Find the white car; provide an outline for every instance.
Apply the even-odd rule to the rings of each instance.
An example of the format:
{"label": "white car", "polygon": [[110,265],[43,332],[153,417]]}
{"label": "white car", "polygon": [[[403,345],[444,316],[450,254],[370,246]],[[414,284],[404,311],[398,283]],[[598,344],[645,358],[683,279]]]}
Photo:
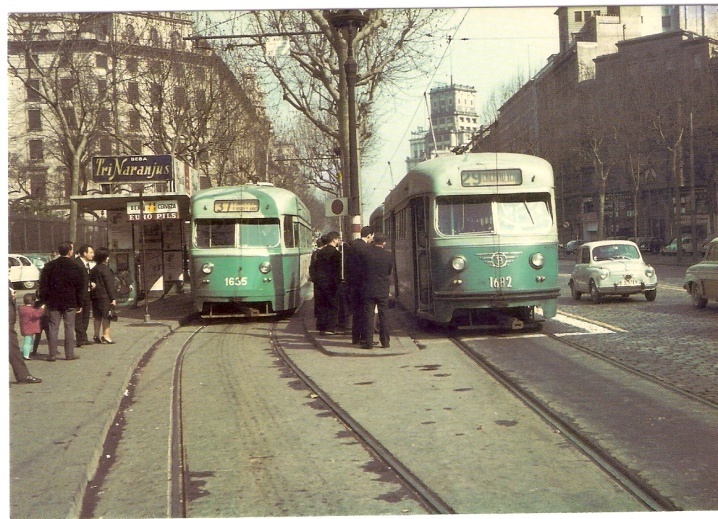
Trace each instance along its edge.
{"label": "white car", "polygon": [[585,243],[577,250],[577,261],[574,267],[569,284],[573,298],[578,301],[583,293],[589,294],[594,302],[599,303],[606,295],[615,295],[626,297],[638,293],[643,293],[647,301],[655,301],[657,292],[657,276],[653,267],[645,264],[637,245],[633,242],[625,240],[606,240]]}
{"label": "white car", "polygon": [[688,268],[686,272],[684,287],[691,296],[692,302],[695,307],[699,309],[705,308],[710,300],[718,301],[718,238],[714,238],[708,245],[708,248],[704,258],[701,262]]}
{"label": "white car", "polygon": [[30,259],[23,255],[15,254],[9,254],[9,279],[12,284],[21,288],[30,289],[35,288],[39,280],[40,272]]}

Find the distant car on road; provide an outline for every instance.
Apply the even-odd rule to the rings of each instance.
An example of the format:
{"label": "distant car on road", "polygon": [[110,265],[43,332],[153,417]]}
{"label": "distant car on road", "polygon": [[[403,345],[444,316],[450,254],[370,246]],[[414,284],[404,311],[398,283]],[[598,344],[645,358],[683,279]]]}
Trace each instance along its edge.
{"label": "distant car on road", "polygon": [[692,303],[696,308],[701,309],[706,307],[709,300],[718,301],[718,238],[714,238],[708,245],[707,251],[704,258],[701,262],[690,267],[686,271],[684,287],[691,296]]}
{"label": "distant car on road", "polygon": [[[660,249],[660,254],[665,255],[677,255],[677,245],[678,239],[674,238],[669,244],[665,246]],[[692,254],[693,249],[692,248],[693,244],[692,237],[688,236],[684,236],[682,239],[682,250],[683,254]]]}
{"label": "distant car on road", "polygon": [[631,241],[623,240],[603,240],[583,244],[578,250],[576,263],[569,282],[573,299],[580,300],[582,293],[588,293],[595,304],[601,302],[604,296],[613,295],[628,297],[632,294],[643,293],[647,301],[654,301],[657,293],[657,277],[654,268],[645,264],[637,245]]}
{"label": "distant car on road", "polygon": [[568,254],[574,254],[582,244],[587,243],[583,240],[570,240],[572,241],[567,242],[564,248],[565,252]]}
{"label": "distant car on road", "polygon": [[639,250],[643,253],[648,253],[655,254],[659,253],[662,245],[662,241],[660,238],[653,237],[649,238],[644,238],[640,239],[639,244]]}
{"label": "distant car on road", "polygon": [[9,281],[15,286],[21,288],[30,289],[35,288],[39,280],[40,272],[38,268],[32,263],[30,259],[23,255],[15,254],[9,254]]}

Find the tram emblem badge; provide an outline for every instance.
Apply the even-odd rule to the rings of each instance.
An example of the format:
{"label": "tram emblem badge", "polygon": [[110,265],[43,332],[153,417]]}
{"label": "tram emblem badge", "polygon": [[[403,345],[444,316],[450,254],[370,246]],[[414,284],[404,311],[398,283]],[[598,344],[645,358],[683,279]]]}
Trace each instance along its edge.
{"label": "tram emblem badge", "polygon": [[516,251],[514,252],[510,252],[478,253],[476,254],[480,259],[484,261],[490,266],[496,268],[500,268],[506,266],[515,260],[521,253],[521,251]]}

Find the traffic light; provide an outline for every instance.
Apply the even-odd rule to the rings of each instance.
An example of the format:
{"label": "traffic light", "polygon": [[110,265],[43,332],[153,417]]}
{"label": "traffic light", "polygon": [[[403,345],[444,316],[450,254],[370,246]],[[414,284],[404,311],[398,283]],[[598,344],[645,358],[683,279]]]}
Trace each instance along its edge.
{"label": "traffic light", "polygon": [[325,207],[325,214],[327,217],[336,216],[346,216],[348,213],[348,198],[335,198],[327,200]]}

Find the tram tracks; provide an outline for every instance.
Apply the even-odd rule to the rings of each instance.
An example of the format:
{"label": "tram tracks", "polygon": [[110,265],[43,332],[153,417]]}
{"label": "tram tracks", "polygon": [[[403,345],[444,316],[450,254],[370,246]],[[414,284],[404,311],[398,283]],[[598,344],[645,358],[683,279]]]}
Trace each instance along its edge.
{"label": "tram tracks", "polygon": [[553,428],[558,431],[589,458],[593,462],[609,475],[648,509],[652,511],[674,511],[681,509],[640,478],[634,475],[634,471],[627,467],[558,415],[547,405],[472,348],[464,341],[453,335],[450,340],[479,366]]}

